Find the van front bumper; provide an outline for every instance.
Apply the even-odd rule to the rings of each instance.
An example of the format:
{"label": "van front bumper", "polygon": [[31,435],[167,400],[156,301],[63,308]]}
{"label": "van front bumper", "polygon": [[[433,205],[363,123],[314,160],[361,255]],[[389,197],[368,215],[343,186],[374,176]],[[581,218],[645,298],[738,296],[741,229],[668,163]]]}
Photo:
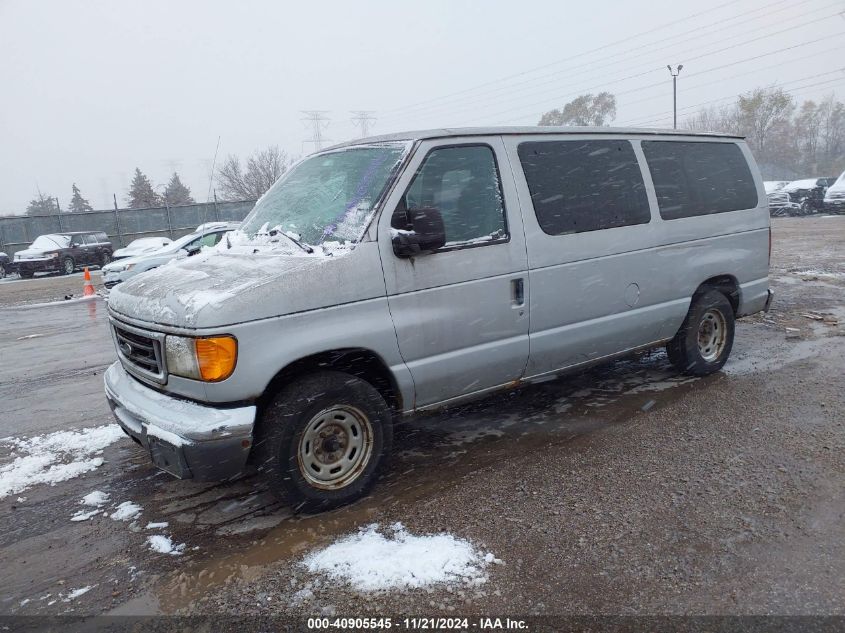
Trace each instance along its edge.
{"label": "van front bumper", "polygon": [[220,481],[243,473],[252,443],[252,435],[256,412],[256,406],[226,407],[211,407],[158,392],[144,385],[128,374],[118,362],[114,362],[105,373],[105,393],[115,418],[124,431],[148,451],[155,466],[179,478],[206,481]]}

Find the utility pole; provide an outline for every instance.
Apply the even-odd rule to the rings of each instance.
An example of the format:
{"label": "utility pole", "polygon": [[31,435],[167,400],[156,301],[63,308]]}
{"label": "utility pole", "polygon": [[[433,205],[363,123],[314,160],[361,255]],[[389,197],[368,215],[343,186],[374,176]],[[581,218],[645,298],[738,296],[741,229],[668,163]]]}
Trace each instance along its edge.
{"label": "utility pole", "polygon": [[679,63],[674,71],[671,65],[666,65],[673,79],[673,129],[677,129],[677,78],[684,65],[680,64]]}
{"label": "utility pole", "polygon": [[314,151],[318,151],[323,147],[323,142],[330,139],[324,138],[322,132],[329,126],[329,119],[325,116],[329,111],[312,110],[308,111],[301,111],[305,116],[302,120],[306,125],[311,127],[311,138],[303,141],[303,145],[310,143],[314,145]]}
{"label": "utility pole", "polygon": [[360,139],[369,136],[370,127],[374,126],[376,120],[375,111],[351,111],[352,117],[351,122],[357,127],[361,129]]}

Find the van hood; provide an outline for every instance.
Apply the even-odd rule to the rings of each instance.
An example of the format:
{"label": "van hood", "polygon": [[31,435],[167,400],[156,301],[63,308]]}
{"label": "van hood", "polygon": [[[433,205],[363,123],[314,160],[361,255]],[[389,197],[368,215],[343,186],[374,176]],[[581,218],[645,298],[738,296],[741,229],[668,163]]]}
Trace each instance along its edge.
{"label": "van hood", "polygon": [[359,259],[358,252],[369,251],[378,259],[377,244],[362,244],[348,254],[334,257],[304,257],[284,255],[243,255],[214,251],[175,261],[138,275],[116,286],[109,295],[109,307],[120,315],[147,322],[186,328],[212,328],[315,309],[385,294],[383,276],[376,280],[350,263]]}

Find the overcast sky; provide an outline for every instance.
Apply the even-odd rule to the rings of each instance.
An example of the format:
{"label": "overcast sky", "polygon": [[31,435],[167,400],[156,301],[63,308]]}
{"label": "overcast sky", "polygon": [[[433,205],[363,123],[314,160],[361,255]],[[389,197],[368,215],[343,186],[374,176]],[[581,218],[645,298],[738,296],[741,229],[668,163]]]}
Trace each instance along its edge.
{"label": "overcast sky", "polygon": [[229,153],[241,155],[274,143],[295,157],[311,150],[301,110],[329,110],[325,136],[336,142],[356,136],[350,110],[374,110],[377,118],[372,133],[457,125],[535,124],[543,111],[558,107],[580,93],[607,90],[618,95],[617,125],[671,126],[671,79],[665,64],[684,64],[679,83],[680,119],[711,101],[718,105],[751,88],[779,83],[799,100],[821,97],[834,90],[845,99],[845,21],[842,0],[739,0],[734,2],[657,0],[648,3],[608,0],[600,2],[439,0],[332,2],[277,2],[0,0],[0,214],[21,213],[38,188],[67,206],[74,181],[96,209],[110,207],[113,192],[122,204],[133,171],[137,165],[156,183],[164,183],[175,168],[199,201],[208,199],[210,165],[220,137],[218,164]]}

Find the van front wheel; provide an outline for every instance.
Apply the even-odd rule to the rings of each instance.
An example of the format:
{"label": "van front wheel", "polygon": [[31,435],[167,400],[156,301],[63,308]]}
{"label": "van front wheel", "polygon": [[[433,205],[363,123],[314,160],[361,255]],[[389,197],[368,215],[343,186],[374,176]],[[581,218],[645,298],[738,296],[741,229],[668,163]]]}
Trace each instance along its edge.
{"label": "van front wheel", "polygon": [[708,290],[695,296],[683,324],[675,336],[667,345],[667,353],[672,364],[685,374],[696,376],[704,376],[720,370],[728,359],[734,341],[735,323],[733,309],[725,295],[715,290]]}
{"label": "van front wheel", "polygon": [[298,510],[324,510],[349,503],[366,494],[375,482],[392,446],[392,417],[389,407],[379,392],[367,382],[349,374],[333,371],[324,371],[304,377],[284,387],[269,404],[260,423],[256,445],[259,471],[265,474],[274,493]]}

